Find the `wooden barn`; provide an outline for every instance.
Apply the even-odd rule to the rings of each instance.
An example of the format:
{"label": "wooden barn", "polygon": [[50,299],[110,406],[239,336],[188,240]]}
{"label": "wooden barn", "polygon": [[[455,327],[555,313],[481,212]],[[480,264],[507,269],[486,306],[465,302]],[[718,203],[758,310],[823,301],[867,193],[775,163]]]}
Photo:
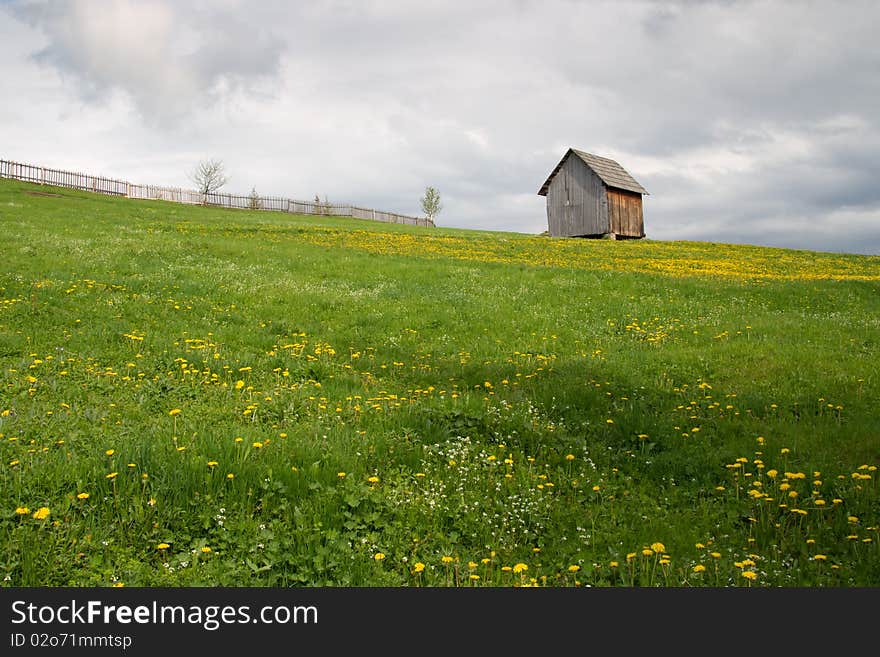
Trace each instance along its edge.
{"label": "wooden barn", "polygon": [[614,160],[569,148],[537,193],[546,197],[549,235],[553,237],[584,237],[620,239],[643,238],[645,234],[644,228],[642,195],[649,194],[637,181]]}

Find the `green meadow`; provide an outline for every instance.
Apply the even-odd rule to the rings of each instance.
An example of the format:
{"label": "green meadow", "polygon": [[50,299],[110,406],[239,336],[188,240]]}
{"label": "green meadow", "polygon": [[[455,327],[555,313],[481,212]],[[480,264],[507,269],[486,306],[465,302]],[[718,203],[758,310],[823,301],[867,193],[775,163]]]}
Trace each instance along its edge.
{"label": "green meadow", "polygon": [[880,585],[880,257],[689,242],[561,240],[531,235],[403,226],[339,218],[228,210],[112,198],[0,179],[0,578],[5,586],[454,586],[855,587]]}

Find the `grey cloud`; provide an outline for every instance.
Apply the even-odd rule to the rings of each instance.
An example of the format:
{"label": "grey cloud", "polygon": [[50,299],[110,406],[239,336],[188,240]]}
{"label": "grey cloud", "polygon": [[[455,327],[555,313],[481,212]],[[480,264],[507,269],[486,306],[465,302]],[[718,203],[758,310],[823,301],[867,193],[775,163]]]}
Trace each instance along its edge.
{"label": "grey cloud", "polygon": [[127,128],[126,136],[141,145],[140,162],[155,162],[155,179],[169,180],[160,162],[179,168],[180,160],[218,153],[228,162],[236,188],[311,198],[315,193],[401,212],[418,213],[418,199],[427,184],[440,188],[445,207],[438,220],[441,225],[541,233],[546,227],[544,199],[535,192],[569,145],[618,159],[652,194],[645,200],[647,233],[669,239],[688,237],[756,243],[785,242],[859,252],[878,248],[873,227],[880,219],[877,153],[880,149],[880,51],[873,44],[880,8],[873,2],[564,2],[315,2],[110,3],[120,15],[141,15],[138,26],[121,39],[83,19],[83,3],[19,4],[16,13],[44,32],[43,61],[77,81],[80,95],[128,94],[142,115],[171,117],[154,126],[148,120]]}
{"label": "grey cloud", "polygon": [[274,34],[249,20],[245,4],[240,7],[224,5],[210,11],[198,5],[182,9],[175,3],[163,1],[141,2],[126,0],[99,3],[56,0],[52,2],[33,2],[15,5],[13,11],[17,18],[41,30],[47,39],[47,45],[32,55],[36,60],[61,72],[75,85],[81,97],[92,102],[101,101],[116,91],[129,95],[147,123],[166,122],[203,109],[232,88],[249,89],[263,79],[277,74],[283,44]]}

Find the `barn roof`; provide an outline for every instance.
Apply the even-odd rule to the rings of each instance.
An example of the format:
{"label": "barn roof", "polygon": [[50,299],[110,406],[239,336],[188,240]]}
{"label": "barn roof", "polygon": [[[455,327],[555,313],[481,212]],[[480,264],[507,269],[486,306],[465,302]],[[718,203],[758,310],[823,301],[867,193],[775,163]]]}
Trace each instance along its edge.
{"label": "barn roof", "polygon": [[613,160],[571,148],[570,147],[538,192],[539,195],[546,196],[550,183],[570,155],[574,154],[588,166],[607,186],[643,194],[649,194],[620,164]]}

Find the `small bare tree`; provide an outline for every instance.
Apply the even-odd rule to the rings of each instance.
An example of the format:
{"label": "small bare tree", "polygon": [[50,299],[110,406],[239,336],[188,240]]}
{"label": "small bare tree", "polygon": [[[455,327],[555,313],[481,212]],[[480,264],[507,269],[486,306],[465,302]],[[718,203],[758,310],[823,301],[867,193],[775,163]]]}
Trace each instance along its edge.
{"label": "small bare tree", "polygon": [[207,204],[207,196],[217,191],[228,182],[225,172],[225,166],[222,160],[212,158],[199,163],[189,176],[192,181],[196,186],[197,191],[203,195],[203,203]]}
{"label": "small bare tree", "polygon": [[438,213],[442,210],[442,206],[439,193],[435,188],[428,186],[425,191],[425,195],[421,200],[421,207],[428,221],[432,224],[434,223],[434,219]]}
{"label": "small bare tree", "polygon": [[248,198],[248,205],[249,209],[254,210],[258,210],[262,209],[262,201],[255,188],[253,187]]}
{"label": "small bare tree", "polygon": [[320,197],[317,193],[314,198],[314,213],[321,215],[331,215],[332,205],[327,198],[327,196],[324,197],[324,201],[321,201]]}

